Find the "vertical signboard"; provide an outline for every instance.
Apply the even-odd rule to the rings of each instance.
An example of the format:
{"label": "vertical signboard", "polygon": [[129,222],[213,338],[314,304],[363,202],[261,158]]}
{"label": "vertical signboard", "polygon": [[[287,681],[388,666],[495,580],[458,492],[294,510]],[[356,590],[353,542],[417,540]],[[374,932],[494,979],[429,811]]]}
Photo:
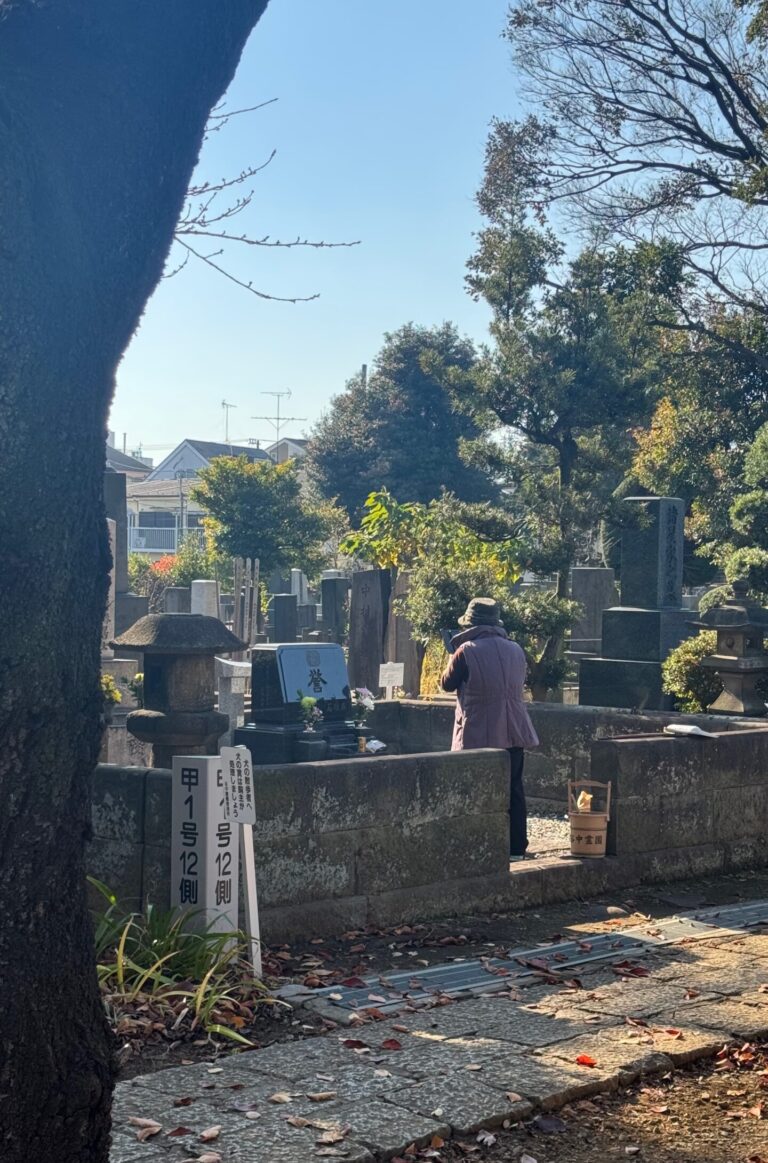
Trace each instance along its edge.
{"label": "vertical signboard", "polygon": [[238,892],[239,830],[233,820],[225,818],[223,781],[221,759],[217,756],[173,756],[172,780],[171,905],[195,913],[200,927],[222,932],[238,928]]}
{"label": "vertical signboard", "polygon": [[222,747],[220,759],[222,770],[225,815],[242,837],[243,883],[246,929],[249,940],[251,961],[256,978],[262,977],[262,962],[260,946],[260,933],[254,853],[253,828],[256,819],[254,786],[251,755],[246,747]]}

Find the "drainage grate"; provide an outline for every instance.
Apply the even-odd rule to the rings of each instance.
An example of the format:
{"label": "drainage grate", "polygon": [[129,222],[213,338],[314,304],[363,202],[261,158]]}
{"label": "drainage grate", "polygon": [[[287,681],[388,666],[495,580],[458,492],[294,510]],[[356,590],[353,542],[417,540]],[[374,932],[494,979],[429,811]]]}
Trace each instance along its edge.
{"label": "drainage grate", "polygon": [[738,933],[759,925],[768,925],[768,900],[701,910],[689,915],[671,917],[616,932],[586,935],[578,940],[510,950],[507,957],[456,961],[416,971],[395,972],[361,978],[362,985],[348,986],[340,985],[312,991],[302,999],[307,1004],[318,1003],[348,1011],[375,1008],[384,1013],[397,1013],[405,1007],[424,1006],[440,995],[454,998],[540,984],[543,977],[566,981],[586,967],[592,969],[631,958],[642,957],[652,949],[685,941]]}

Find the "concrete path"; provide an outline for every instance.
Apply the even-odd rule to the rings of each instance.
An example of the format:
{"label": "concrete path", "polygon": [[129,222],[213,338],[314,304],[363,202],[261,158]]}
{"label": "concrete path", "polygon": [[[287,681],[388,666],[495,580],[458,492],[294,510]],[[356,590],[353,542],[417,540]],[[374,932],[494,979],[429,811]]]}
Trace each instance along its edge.
{"label": "concrete path", "polygon": [[[552,1110],[572,1100],[627,1085],[642,1075],[670,1071],[676,1066],[716,1054],[726,1042],[749,1040],[768,1034],[768,931],[732,931],[655,947],[618,965],[583,966],[580,989],[563,983],[535,985],[392,1016],[324,1036],[235,1055],[215,1063],[169,1069],[119,1084],[115,1097],[112,1163],[199,1160],[203,1163],[305,1163],[316,1158],[338,1158],[351,1163],[392,1158],[409,1146],[523,1120],[537,1110]],[[159,1127],[142,1143],[137,1135]]]}

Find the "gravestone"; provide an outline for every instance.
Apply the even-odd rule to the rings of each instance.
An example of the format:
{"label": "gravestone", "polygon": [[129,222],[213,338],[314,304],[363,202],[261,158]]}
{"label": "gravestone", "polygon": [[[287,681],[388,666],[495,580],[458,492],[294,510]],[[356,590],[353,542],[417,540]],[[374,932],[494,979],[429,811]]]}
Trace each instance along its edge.
{"label": "gravestone", "polygon": [[304,631],[314,631],[317,626],[317,607],[315,603],[299,603],[297,609],[298,629],[300,633]]}
{"label": "gravestone", "polygon": [[113,552],[113,561],[115,596],[114,600],[115,622],[115,634],[120,635],[148,612],[148,598],[131,592],[128,571],[128,522],[126,492],[126,475],[112,471],[105,471],[103,478],[103,499],[107,518],[115,522],[115,534]]}
{"label": "gravestone", "polygon": [[167,587],[163,594],[163,609],[165,613],[191,613],[191,591],[189,587]]}
{"label": "gravestone", "polygon": [[398,604],[407,596],[410,578],[408,572],[398,574],[394,588],[387,627],[385,646],[387,660],[404,664],[403,689],[407,696],[417,698],[420,692],[421,670],[424,656],[424,646],[414,639],[412,625],[407,617],[398,610]]}
{"label": "gravestone", "polygon": [[219,618],[219,585],[216,580],[192,580],[190,587],[190,613]]}
{"label": "gravestone", "polygon": [[349,676],[352,687],[366,687],[372,691],[377,690],[379,667],[385,660],[385,640],[389,612],[391,583],[389,570],[367,570],[353,574],[349,621]]}
{"label": "gravestone", "polygon": [[601,646],[602,622],[603,611],[616,605],[618,596],[613,569],[602,567],[574,567],[571,573],[571,598],[581,606],[582,614],[572,627],[570,637],[570,651],[579,654],[598,654]]}
{"label": "gravestone", "polygon": [[325,633],[329,635],[331,640],[340,644],[345,640],[348,621],[347,603],[350,583],[346,577],[341,576],[332,578],[322,577],[321,584],[322,626]]}
{"label": "gravestone", "polygon": [[295,643],[298,637],[298,602],[295,594],[274,594],[271,600],[270,607],[270,641],[274,643]]}
{"label": "gravestone", "polygon": [[684,503],[676,498],[644,497],[625,499],[624,506],[631,506],[631,518],[622,535],[621,560],[621,606],[607,609],[602,615],[601,657],[581,659],[579,701],[581,705],[623,707],[642,709],[668,709],[672,700],[662,692],[662,664],[671,650],[694,632],[688,620],[688,611],[682,608],[683,528]]}
{"label": "gravestone", "polygon": [[302,570],[298,569],[291,569],[290,574],[290,592],[295,595],[300,606],[308,603],[308,581]]}

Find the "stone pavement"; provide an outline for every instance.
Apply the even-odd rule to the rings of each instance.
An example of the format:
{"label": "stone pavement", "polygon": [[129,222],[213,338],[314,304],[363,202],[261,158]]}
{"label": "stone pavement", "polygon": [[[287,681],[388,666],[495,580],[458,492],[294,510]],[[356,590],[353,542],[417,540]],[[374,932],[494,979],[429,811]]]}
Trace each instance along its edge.
{"label": "stone pavement", "polygon": [[[552,1110],[570,1101],[626,1085],[645,1074],[659,1073],[713,1054],[729,1042],[768,1035],[768,930],[732,930],[698,939],[685,936],[679,943],[653,946],[619,965],[584,965],[580,985],[542,981],[521,990],[512,984],[502,992],[393,1015],[323,1036],[236,1054],[216,1062],[169,1069],[117,1085],[111,1163],[200,1160],[206,1163],[304,1163],[315,1158],[338,1158],[351,1162],[390,1159],[405,1148],[526,1119],[536,1110]],[[158,1130],[142,1143],[136,1137],[145,1129],[129,1120],[151,1120]]]}

